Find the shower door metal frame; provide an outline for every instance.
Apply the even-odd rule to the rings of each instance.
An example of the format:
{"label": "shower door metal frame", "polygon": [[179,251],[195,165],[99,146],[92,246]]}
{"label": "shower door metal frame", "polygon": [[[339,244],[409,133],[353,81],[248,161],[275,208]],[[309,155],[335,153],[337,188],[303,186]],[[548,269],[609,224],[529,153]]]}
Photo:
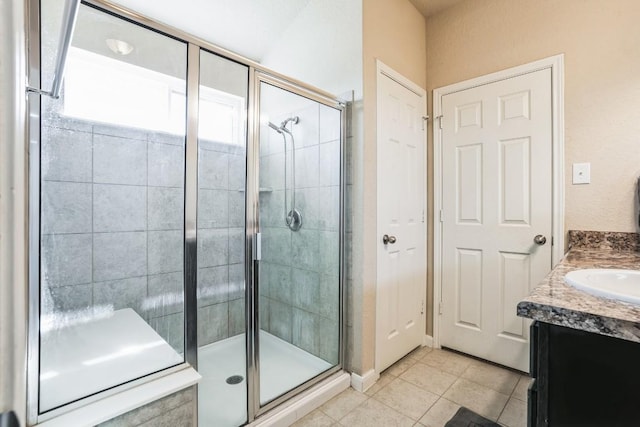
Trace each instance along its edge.
{"label": "shower door metal frame", "polygon": [[[28,179],[29,193],[29,235],[27,244],[29,249],[28,283],[29,305],[28,309],[27,390],[27,425],[39,423],[90,403],[192,366],[197,368],[197,300],[196,296],[197,248],[197,146],[199,75],[199,54],[206,51],[246,66],[249,70],[247,113],[247,140],[245,258],[245,296],[247,383],[247,423],[251,422],[261,415],[344,368],[346,357],[346,295],[344,289],[345,278],[346,142],[347,104],[332,94],[269,69],[249,59],[170,26],[159,23],[145,16],[106,0],[81,0],[83,4],[184,42],[187,48],[187,111],[185,137],[185,226],[184,232],[185,280],[185,362],[125,383],[47,412],[41,415],[39,411],[40,292],[40,146],[41,100],[39,94],[29,93],[26,105],[29,163]],[[340,162],[339,287],[339,359],[336,365],[263,406],[260,405],[259,392],[258,292],[259,284],[256,255],[256,234],[259,230],[259,98],[261,81],[339,110],[341,115]],[[25,21],[27,28],[27,59],[28,85],[41,87],[40,35],[40,0],[28,0]],[[197,420],[197,397],[194,416]]]}
{"label": "shower door metal frame", "polygon": [[250,100],[254,117],[250,125],[252,125],[251,158],[252,162],[248,168],[253,170],[255,175],[251,182],[252,188],[247,188],[247,205],[255,207],[252,220],[254,240],[259,230],[259,184],[260,122],[259,118],[260,106],[260,86],[265,83],[340,111],[340,151],[339,246],[339,276],[338,280],[339,292],[338,310],[339,318],[338,363],[334,366],[292,389],[264,405],[260,405],[260,394],[259,297],[259,260],[252,256],[253,277],[251,282],[247,281],[247,300],[253,301],[252,310],[247,310],[247,342],[251,341],[255,348],[253,354],[246,354],[251,362],[247,367],[247,381],[249,393],[249,414],[255,416],[249,418],[249,423],[256,417],[274,408],[344,368],[346,333],[345,312],[346,308],[344,287],[345,277],[345,268],[346,156],[346,124],[347,104],[336,97],[316,90],[306,85],[301,85],[281,76],[266,70],[255,70],[253,76],[251,93],[255,96]]}

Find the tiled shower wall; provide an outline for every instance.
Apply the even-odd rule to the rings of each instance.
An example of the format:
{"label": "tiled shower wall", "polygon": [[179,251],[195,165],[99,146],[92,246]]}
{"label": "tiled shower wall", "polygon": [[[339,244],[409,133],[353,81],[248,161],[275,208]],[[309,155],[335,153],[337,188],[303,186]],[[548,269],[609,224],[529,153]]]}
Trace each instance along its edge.
{"label": "tiled shower wall", "polygon": [[245,274],[244,255],[245,227],[245,179],[246,161],[245,148],[226,144],[201,141],[199,145],[198,208],[198,340],[200,347],[244,332],[245,326],[244,278]]}
{"label": "tiled shower wall", "polygon": [[[299,124],[293,126],[296,150],[296,206],[303,216],[303,228],[293,233],[285,224],[284,164],[285,156],[282,136],[265,127],[261,130],[260,177],[260,221],[263,234],[263,257],[260,274],[260,316],[261,328],[331,363],[337,363],[339,335],[339,284],[340,156],[340,115],[336,110],[315,104],[292,113],[300,118]],[[287,167],[292,170],[290,152]]]}
{"label": "tiled shower wall", "polygon": [[[132,308],[178,351],[183,352],[183,304],[184,138],[176,136],[68,119],[51,112],[43,117],[42,140],[42,290],[44,315],[88,311],[93,312],[101,307]],[[203,142],[200,149],[198,290],[200,294],[198,332],[201,346],[243,331],[244,314],[243,295],[244,213],[244,149],[221,144]]]}

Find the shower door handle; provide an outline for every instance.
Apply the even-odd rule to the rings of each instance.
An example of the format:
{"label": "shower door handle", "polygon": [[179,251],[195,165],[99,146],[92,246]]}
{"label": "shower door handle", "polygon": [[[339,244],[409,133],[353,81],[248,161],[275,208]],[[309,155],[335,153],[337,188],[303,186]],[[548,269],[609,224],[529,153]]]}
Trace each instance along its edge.
{"label": "shower door handle", "polygon": [[255,232],[254,247],[254,261],[260,261],[262,257],[262,253],[261,234],[260,232],[256,233]]}
{"label": "shower door handle", "polygon": [[383,237],[383,244],[387,245],[388,244],[395,244],[396,242],[396,237],[394,236],[390,236],[386,234]]}

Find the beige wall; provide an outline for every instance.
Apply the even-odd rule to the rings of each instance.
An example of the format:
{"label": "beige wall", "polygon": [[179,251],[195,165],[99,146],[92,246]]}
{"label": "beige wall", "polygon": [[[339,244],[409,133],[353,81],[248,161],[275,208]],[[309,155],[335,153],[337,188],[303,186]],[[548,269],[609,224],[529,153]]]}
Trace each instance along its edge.
{"label": "beige wall", "polygon": [[426,87],[425,71],[426,59],[426,36],[425,19],[408,0],[363,0],[363,62],[364,84],[364,145],[360,159],[355,160],[362,165],[363,195],[362,212],[360,217],[356,216],[355,221],[363,227],[362,240],[353,242],[363,246],[354,248],[354,256],[361,256],[362,274],[362,283],[356,283],[354,287],[354,308],[358,317],[354,323],[355,333],[361,340],[355,348],[359,360],[353,364],[357,372],[365,373],[374,367],[375,337],[375,308],[376,252],[378,241],[376,226],[376,58],[422,87]]}
{"label": "beige wall", "polygon": [[[638,230],[636,224],[637,214],[634,181],[640,174],[640,27],[640,2],[636,0],[467,0],[427,20],[427,64],[426,73],[428,90],[561,53],[565,53],[565,230],[574,229],[633,232]],[[577,162],[591,162],[591,185],[571,185],[571,164]]]}

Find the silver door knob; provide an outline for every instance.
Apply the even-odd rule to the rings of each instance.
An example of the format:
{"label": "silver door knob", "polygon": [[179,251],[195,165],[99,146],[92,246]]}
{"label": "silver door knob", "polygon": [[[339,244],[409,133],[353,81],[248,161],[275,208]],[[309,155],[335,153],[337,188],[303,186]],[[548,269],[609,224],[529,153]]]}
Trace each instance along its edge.
{"label": "silver door knob", "polygon": [[384,244],[386,245],[388,244],[392,244],[396,243],[396,237],[394,236],[390,236],[386,234],[385,234],[382,239]]}
{"label": "silver door knob", "polygon": [[539,245],[543,245],[545,244],[547,240],[545,236],[541,235],[536,235],[534,238],[534,243],[535,243]]}

